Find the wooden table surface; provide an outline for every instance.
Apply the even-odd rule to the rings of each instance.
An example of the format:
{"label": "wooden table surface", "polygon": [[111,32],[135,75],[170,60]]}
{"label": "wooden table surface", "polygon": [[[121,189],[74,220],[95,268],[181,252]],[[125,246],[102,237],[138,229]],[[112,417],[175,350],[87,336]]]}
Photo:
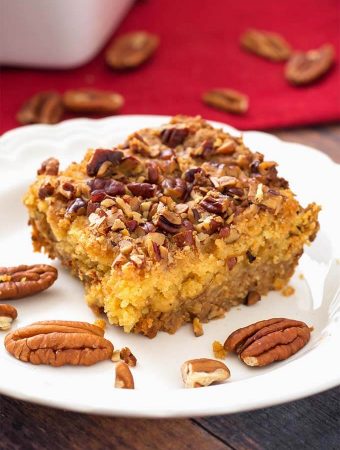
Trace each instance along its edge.
{"label": "wooden table surface", "polygon": [[[230,415],[203,418],[170,420],[153,420],[113,418],[81,414],[48,408],[0,396],[0,450],[21,449],[25,450],[38,449],[148,449],[152,450],[183,449],[208,450],[233,449],[282,449],[335,450],[340,448],[340,386],[328,391],[305,399],[282,405],[254,411]],[[276,135],[285,140],[298,142],[313,146],[329,154],[336,162],[340,163],[340,125],[330,125],[303,129],[272,131]]]}

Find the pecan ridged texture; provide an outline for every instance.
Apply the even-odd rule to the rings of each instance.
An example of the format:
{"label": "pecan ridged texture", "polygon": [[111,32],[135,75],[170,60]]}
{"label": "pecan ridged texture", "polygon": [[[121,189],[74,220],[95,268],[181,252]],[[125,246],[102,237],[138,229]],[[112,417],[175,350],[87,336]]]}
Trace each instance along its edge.
{"label": "pecan ridged texture", "polygon": [[161,131],[161,140],[164,145],[168,145],[169,147],[173,148],[179,145],[183,144],[184,141],[189,134],[189,128],[185,127],[181,128],[177,127],[169,127],[171,128],[166,128]]}
{"label": "pecan ridged texture", "polygon": [[58,276],[57,269],[49,265],[41,264],[34,265],[23,265],[12,267],[0,267],[0,299],[16,299],[32,295],[40,292],[50,287],[54,283]]}
{"label": "pecan ridged texture", "polygon": [[295,320],[283,318],[274,318],[272,319],[260,321],[235,331],[227,338],[224,344],[224,348],[228,351],[232,351],[236,353],[244,363],[250,366],[265,366],[273,362],[287,359],[307,344],[310,338],[310,328],[303,322]]}
{"label": "pecan ridged texture", "polygon": [[65,92],[63,96],[63,102],[66,109],[73,112],[77,113],[94,114],[92,113],[101,114],[114,114],[124,105],[124,99],[120,94],[108,91],[102,91],[94,89],[81,89],[77,90],[70,90]]}
{"label": "pecan ridged texture", "polygon": [[23,125],[37,123],[48,124],[55,124],[61,120],[63,113],[63,106],[61,96],[56,92],[40,92],[32,97],[25,103],[17,114],[17,121]]}
{"label": "pecan ridged texture", "polygon": [[214,214],[223,214],[226,210],[229,203],[228,199],[225,197],[215,197],[207,195],[200,203],[200,205],[207,211]]}
{"label": "pecan ridged texture", "polygon": [[123,160],[124,154],[123,152],[118,150],[104,149],[96,149],[93,154],[90,161],[87,165],[87,174],[90,176],[97,176],[101,169],[103,169],[102,165],[106,164],[107,166],[101,175],[101,176],[106,175],[109,170],[112,166],[118,166],[121,162]]}
{"label": "pecan ridged texture", "polygon": [[285,72],[286,79],[291,83],[295,85],[303,85],[311,83],[317,80],[325,74],[330,69],[334,62],[334,49],[332,45],[326,44],[318,49],[307,51],[309,52],[298,52],[294,53],[286,65]]}
{"label": "pecan ridged texture", "polygon": [[110,359],[113,352],[113,347],[112,343],[103,337],[104,330],[99,327],[83,322],[53,320],[51,321],[43,321],[34,323],[26,327],[18,329],[8,334],[5,339],[5,346],[8,352],[18,359],[25,362],[29,362],[36,365],[43,364],[54,366],[56,367],[66,365],[83,365],[88,366],[103,360]]}
{"label": "pecan ridged texture", "polygon": [[188,187],[186,181],[180,178],[165,178],[162,183],[162,187],[163,191],[166,196],[170,196],[172,199],[177,200],[183,199],[186,195]]}
{"label": "pecan ridged texture", "polygon": [[291,54],[291,48],[287,41],[280,35],[275,33],[271,33],[253,29],[249,29],[241,36],[240,43],[241,41],[241,46],[250,52],[270,60],[275,61],[284,61],[288,59]]}
{"label": "pecan ridged texture", "polygon": [[[249,104],[248,97],[244,94],[240,92],[230,89],[226,89],[223,88],[219,89],[213,89],[203,94],[202,98],[203,102],[210,106],[230,113],[237,114],[244,114],[248,109]],[[225,146],[223,150],[218,151],[215,153],[232,153],[234,150],[234,143]]]}
{"label": "pecan ridged texture", "polygon": [[182,222],[181,218],[178,214],[168,211],[164,211],[159,216],[156,223],[157,227],[163,230],[172,234],[177,233],[180,231],[181,226]]}
{"label": "pecan ridged texture", "polygon": [[143,198],[148,198],[152,197],[156,194],[157,188],[157,186],[152,184],[146,183],[145,183],[132,182],[127,184],[128,189],[129,189],[134,196],[140,196]]}

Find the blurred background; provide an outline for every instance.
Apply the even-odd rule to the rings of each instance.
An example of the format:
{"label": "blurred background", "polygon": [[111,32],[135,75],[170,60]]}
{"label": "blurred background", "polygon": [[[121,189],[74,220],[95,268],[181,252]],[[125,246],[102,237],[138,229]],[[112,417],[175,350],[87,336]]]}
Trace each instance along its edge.
{"label": "blurred background", "polygon": [[[241,129],[265,129],[338,122],[340,118],[340,83],[338,58],[340,39],[340,0],[287,0],[283,1],[255,0],[173,0],[169,1],[151,0],[0,0],[0,61],[1,65],[0,84],[0,133],[18,126],[16,115],[22,104],[37,92],[54,90],[61,94],[70,89],[100,89],[120,93],[126,99],[120,114],[200,114],[206,118],[225,122]],[[240,36],[248,27],[277,33],[284,37],[294,50],[308,51],[327,43],[335,48],[335,63],[329,72],[314,83],[306,86],[293,86],[284,77],[285,62],[273,62],[246,51],[240,47]],[[160,41],[158,49],[148,61],[133,70],[115,71],[105,63],[105,51],[115,38],[125,33],[143,29],[158,36]],[[249,109],[244,115],[237,115],[211,108],[202,102],[202,93],[213,88],[231,88],[245,94],[249,99]],[[75,116],[67,112],[63,119]]]}

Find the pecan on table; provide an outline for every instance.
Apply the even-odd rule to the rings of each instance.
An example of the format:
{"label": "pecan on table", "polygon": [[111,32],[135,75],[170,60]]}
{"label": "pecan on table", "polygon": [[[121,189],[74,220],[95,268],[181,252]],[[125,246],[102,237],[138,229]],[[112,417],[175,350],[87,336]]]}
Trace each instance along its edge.
{"label": "pecan on table", "polygon": [[63,102],[66,109],[75,113],[94,114],[114,114],[124,105],[124,99],[120,94],[113,92],[103,91],[92,89],[80,89],[78,90],[70,90],[65,92],[63,96]]}
{"label": "pecan on table", "polygon": [[148,60],[155,52],[159,44],[159,39],[157,36],[144,31],[139,31],[137,32],[128,33],[118,37],[111,45],[106,52],[106,62],[111,68],[120,70],[136,68]]}
{"label": "pecan on table", "polygon": [[311,83],[315,81],[325,74],[330,69],[334,62],[334,49],[332,45],[326,44],[318,49],[312,50],[305,53],[301,52],[294,53],[286,65],[285,72],[286,79],[291,83],[297,85],[303,85]]}
{"label": "pecan on table", "polygon": [[63,106],[61,96],[56,92],[42,92],[35,95],[26,102],[24,104],[17,114],[17,119],[19,123],[24,125],[37,123],[48,124],[55,124],[61,120],[63,113]]}
{"label": "pecan on table", "polygon": [[128,365],[124,362],[119,362],[116,366],[115,388],[128,389],[134,389],[134,380],[131,372]]}
{"label": "pecan on table", "polygon": [[0,299],[18,299],[38,293],[50,287],[54,283],[58,276],[57,269],[49,265],[41,264],[37,264],[35,265],[22,265],[14,267],[0,267]]}
{"label": "pecan on table", "polygon": [[272,61],[285,61],[290,57],[291,53],[291,47],[283,37],[278,34],[261,31],[253,29],[249,29],[241,36],[240,41],[242,47],[250,52],[262,57],[263,57]]}
{"label": "pecan on table", "polygon": [[85,322],[67,321],[54,320],[56,321],[43,321],[34,323],[26,327],[18,329],[8,334],[5,339],[5,346],[8,352],[18,359],[25,362],[29,362],[36,365],[43,364],[54,366],[56,367],[68,364],[73,365],[84,365],[89,366],[103,360],[110,359],[113,352],[113,347],[112,343],[104,338],[104,330],[96,326]]}
{"label": "pecan on table", "polygon": [[17,317],[17,312],[16,308],[11,305],[7,304],[0,304],[0,330],[4,331],[9,329],[10,328],[12,323]]}
{"label": "pecan on table", "polygon": [[[248,109],[249,104],[248,97],[240,92],[230,89],[213,89],[203,94],[202,98],[203,102],[210,106],[230,113],[239,114],[244,114]],[[234,151],[234,147],[233,143],[229,146],[225,146],[225,153]],[[224,153],[223,152],[220,148],[220,153]]]}
{"label": "pecan on table", "polygon": [[274,318],[272,319],[260,321],[235,331],[225,340],[224,347],[226,350],[235,352],[244,363],[250,366],[265,366],[273,362],[287,359],[307,344],[310,338],[310,329],[304,322],[283,318]]}

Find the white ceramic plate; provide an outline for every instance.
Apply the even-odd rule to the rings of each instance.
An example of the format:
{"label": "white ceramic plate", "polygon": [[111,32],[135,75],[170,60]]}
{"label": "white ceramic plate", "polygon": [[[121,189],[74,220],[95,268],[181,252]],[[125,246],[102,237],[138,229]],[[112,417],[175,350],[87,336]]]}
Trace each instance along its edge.
{"label": "white ceramic plate", "polygon": [[[320,215],[321,230],[313,246],[307,249],[291,282],[296,294],[284,298],[278,293],[271,293],[260,302],[252,307],[237,306],[223,318],[206,324],[204,337],[195,338],[189,325],[183,327],[173,336],[161,332],[153,341],[138,335],[127,335],[117,328],[108,326],[106,336],[118,347],[129,346],[138,359],[138,365],[133,371],[136,389],[132,391],[114,389],[114,364],[108,361],[89,367],[67,367],[55,368],[22,363],[6,353],[3,345],[4,333],[0,336],[0,392],[20,399],[72,410],[113,415],[147,417],[179,417],[230,413],[273,405],[310,395],[340,384],[340,366],[338,357],[340,344],[340,298],[339,294],[340,264],[339,211],[340,167],[319,151],[297,144],[283,142],[273,136],[258,132],[245,132],[245,140],[251,149],[263,152],[268,159],[279,161],[279,173],[288,179],[302,204],[312,201],[320,203],[324,209]],[[131,131],[148,126],[157,126],[167,121],[169,117],[151,116],[120,116],[99,120],[80,119],[67,121],[55,126],[35,125],[11,131],[0,138],[0,266],[48,262],[47,257],[32,252],[26,211],[20,201],[42,160],[52,155],[59,158],[63,167],[72,161],[79,161],[88,147],[109,146],[122,141]],[[231,378],[224,384],[198,389],[183,389],[179,368],[185,360],[197,357],[212,357],[211,343],[215,340],[223,341],[233,330],[259,320],[273,317],[287,317],[303,320],[314,327],[311,340],[307,346],[287,361],[273,364],[266,368],[248,368],[232,355],[225,360],[231,371]],[[20,327],[39,320],[62,319],[94,322],[95,317],[84,301],[82,285],[55,261],[60,273],[58,281],[47,291],[31,298],[11,302],[20,312],[14,327]],[[219,123],[226,130],[237,133],[235,129]]]}

